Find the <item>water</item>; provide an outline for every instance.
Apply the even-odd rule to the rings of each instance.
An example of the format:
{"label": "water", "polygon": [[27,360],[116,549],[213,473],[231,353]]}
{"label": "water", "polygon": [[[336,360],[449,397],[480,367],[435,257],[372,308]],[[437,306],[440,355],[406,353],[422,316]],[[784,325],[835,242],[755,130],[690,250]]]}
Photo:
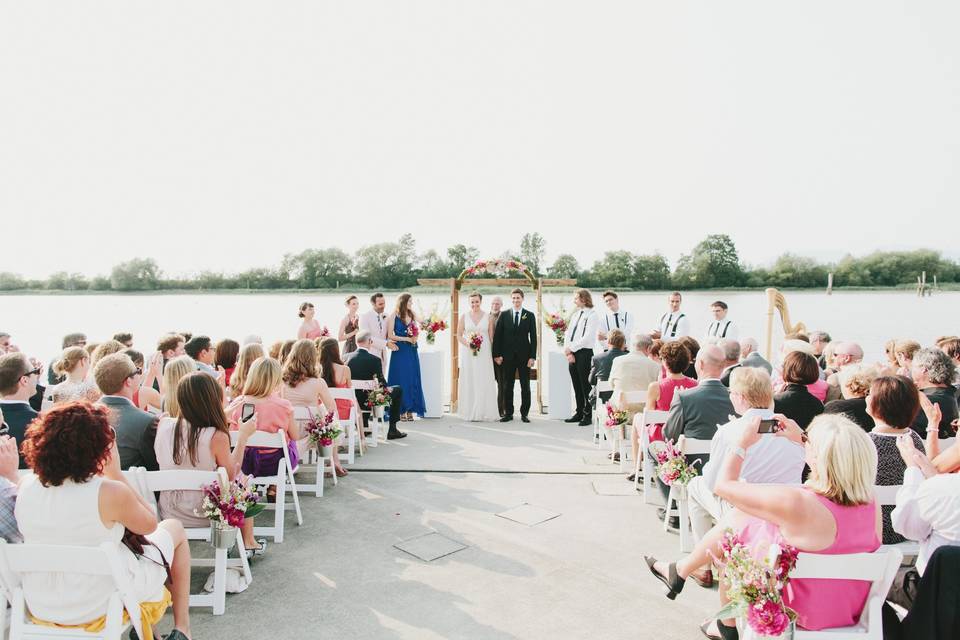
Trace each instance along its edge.
{"label": "water", "polygon": [[[147,353],[155,347],[157,337],[171,331],[188,331],[217,338],[230,337],[239,341],[249,334],[259,334],[267,346],[274,341],[295,337],[300,321],[297,315],[298,304],[309,299],[316,307],[318,320],[335,332],[346,310],[343,304],[346,294],[245,293],[241,294],[47,295],[0,295],[0,331],[8,332],[24,352],[47,363],[58,354],[62,335],[78,331],[86,332],[90,341],[100,342],[123,330],[134,333],[135,347]],[[821,292],[792,292],[786,294],[792,322],[803,322],[809,330],[824,329],[836,339],[854,339],[862,344],[868,360],[882,360],[884,342],[891,338],[912,338],[927,346],[938,336],[960,334],[960,292],[941,292],[923,299],[908,291],[835,292],[831,297]],[[729,318],[739,325],[741,337],[754,336],[763,344],[766,321],[767,304],[764,292],[712,292],[686,293],[682,309],[690,317],[693,336],[701,336],[712,318],[708,305],[719,298],[730,306]],[[621,307],[639,319],[637,330],[652,329],[666,308],[666,295],[661,293],[629,293],[621,295]],[[440,311],[451,309],[448,294],[415,294],[414,307],[429,311],[435,303]],[[562,300],[570,311],[572,294],[546,291],[543,297],[545,310],[555,310]],[[547,330],[543,342],[544,351],[559,349],[542,321],[538,329]],[[449,331],[438,335],[436,349],[449,353]],[[774,335],[775,345],[783,338],[778,318]],[[527,309],[535,310],[535,296],[528,295]],[[367,296],[361,295],[361,311],[368,310]],[[388,312],[396,295],[387,295]],[[461,299],[461,310],[468,307],[465,294]],[[449,369],[444,376],[445,388],[449,386]],[[594,298],[602,305],[598,293]],[[485,308],[490,296],[484,297]]]}

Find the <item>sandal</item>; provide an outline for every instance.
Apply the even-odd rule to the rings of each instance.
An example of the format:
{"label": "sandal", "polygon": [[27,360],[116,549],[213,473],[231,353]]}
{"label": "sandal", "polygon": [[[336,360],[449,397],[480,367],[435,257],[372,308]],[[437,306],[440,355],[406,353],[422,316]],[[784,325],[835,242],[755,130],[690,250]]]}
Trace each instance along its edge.
{"label": "sandal", "polygon": [[257,544],[258,542],[258,547],[252,548],[246,548],[245,551],[248,561],[256,557],[264,556],[267,543],[266,539],[256,539]]}
{"label": "sandal", "polygon": [[344,477],[348,475],[349,473],[346,469],[340,468],[336,470],[336,473],[337,477]]}
{"label": "sandal", "polygon": [[664,576],[654,568],[656,561],[654,557],[645,556],[644,558],[651,573],[667,587],[668,591],[666,595],[668,599],[674,600],[678,594],[682,591],[685,581],[676,574],[676,563],[669,563],[667,566],[668,575]]}

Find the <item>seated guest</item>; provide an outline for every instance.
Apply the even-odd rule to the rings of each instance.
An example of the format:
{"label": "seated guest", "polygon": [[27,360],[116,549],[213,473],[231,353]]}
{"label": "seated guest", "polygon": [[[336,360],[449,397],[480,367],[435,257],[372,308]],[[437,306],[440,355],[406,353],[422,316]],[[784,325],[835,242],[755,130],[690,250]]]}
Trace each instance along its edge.
{"label": "seated guest", "polygon": [[[664,344],[661,348],[661,357],[662,365],[666,368],[667,374],[658,380],[652,381],[648,384],[646,406],[659,411],[669,411],[675,394],[678,389],[688,389],[697,386],[697,380],[687,377],[683,372],[688,369],[690,362],[690,355],[685,346],[679,340]],[[662,424],[657,424],[648,429],[650,442],[664,440]]]}
{"label": "seated guest", "polygon": [[101,396],[100,392],[94,383],[89,379],[90,363],[90,358],[84,348],[79,346],[73,346],[65,349],[59,358],[51,368],[55,375],[61,382],[47,388],[45,395],[53,400],[54,404],[59,404],[82,399],[94,402]]}
{"label": "seated guest", "polygon": [[732,370],[740,366],[740,359],[741,347],[738,341],[732,339],[723,338],[715,342],[724,354],[724,369],[720,377],[721,383],[725,386],[729,387],[729,377]]}
{"label": "seated guest", "polygon": [[[18,473],[19,459],[18,449],[16,440],[6,435],[0,435],[0,537],[9,543],[19,543],[23,541],[15,518],[15,509],[18,485],[20,478]],[[2,414],[0,414],[0,422],[2,422]]]}
{"label": "seated guest", "polygon": [[[340,354],[339,341],[333,337],[319,338],[318,353],[320,375],[329,388],[339,388],[348,389],[352,388],[352,380],[350,370],[343,362]],[[339,418],[346,421],[354,404],[348,400],[335,399]]]}
{"label": "seated guest", "polygon": [[[669,411],[668,418],[663,430],[664,439],[676,442],[682,434],[687,438],[702,440],[712,440],[717,430],[717,425],[727,423],[734,410],[728,389],[721,384],[719,378],[723,368],[723,354],[716,345],[705,345],[698,354],[695,364],[699,376],[697,387],[675,391]],[[698,459],[702,465],[707,459],[707,455],[686,455],[687,462],[692,464]],[[666,500],[670,489],[658,479],[657,483]],[[658,516],[663,520],[663,513]]]}
{"label": "seated guest", "polygon": [[908,339],[901,339],[896,341],[894,348],[894,352],[898,368],[898,375],[905,375],[909,377],[911,371],[912,360],[917,351],[921,350],[921,345],[916,341]]}
{"label": "seated guest", "polygon": [[224,385],[229,388],[232,374],[235,369],[240,349],[240,345],[235,341],[231,339],[223,339],[218,342],[215,349],[214,362],[217,370],[223,369],[224,375]]}
{"label": "seated guest", "polygon": [[813,348],[813,354],[818,360],[821,370],[826,369],[826,358],[824,355],[824,351],[831,342],[831,336],[826,331],[812,331],[809,335],[810,343]]}
{"label": "seated guest", "polygon": [[740,367],[755,367],[764,369],[768,374],[772,373],[773,369],[772,365],[760,355],[756,338],[747,337],[740,340],[740,363],[729,368],[721,375],[721,381],[725,386],[729,386],[729,378],[733,370]]}
{"label": "seated guest", "polygon": [[785,386],[774,398],[774,412],[785,415],[798,423],[802,429],[806,429],[814,417],[823,412],[823,403],[811,394],[807,386],[819,380],[820,369],[815,358],[810,354],[800,351],[792,351],[784,358],[782,375]]}
{"label": "seated guest", "polygon": [[[397,423],[401,414],[401,407],[402,389],[398,386],[388,387],[382,372],[383,366],[380,358],[370,353],[373,342],[370,332],[365,329],[360,329],[357,334],[357,350],[347,355],[345,362],[349,369],[353,381],[377,381],[381,387],[387,390],[391,397],[391,404],[389,408],[389,422],[388,439],[395,439],[404,438],[407,434],[397,429]],[[367,400],[368,390],[357,389],[355,393],[363,414],[364,429],[366,430],[368,423]]]}
{"label": "seated guest", "polygon": [[896,506],[891,515],[893,530],[907,539],[919,542],[920,547],[916,562],[917,571],[922,575],[933,552],[941,546],[960,546],[960,520],[957,516],[960,511],[960,473],[939,473],[922,452],[916,448],[912,439],[900,438],[897,443],[906,467],[901,487],[896,498]]}
{"label": "seated guest", "polygon": [[[631,425],[636,414],[644,409],[646,403],[626,403],[624,394],[628,392],[645,391],[651,383],[655,383],[660,372],[660,365],[649,356],[656,343],[666,344],[651,338],[648,334],[635,334],[631,352],[613,360],[608,378],[612,388],[611,401],[617,408],[628,412],[628,425]],[[635,460],[639,450],[639,442],[636,429],[630,428],[633,455]],[[632,475],[627,477],[633,482]],[[685,351],[685,347],[676,347]]]}
{"label": "seated guest", "polygon": [[[319,368],[317,351],[312,339],[301,339],[296,341],[282,368],[283,385],[281,395],[294,406],[316,408],[321,405],[323,414],[337,410],[336,404],[325,381],[319,377]],[[342,477],[348,474],[339,461],[339,455],[334,455],[333,460],[337,475]],[[306,447],[308,443],[301,443],[301,447]]]}
{"label": "seated guest", "polygon": [[660,350],[664,342],[658,339],[653,339],[653,341],[648,354],[647,355],[649,358],[659,365],[660,363]]}
{"label": "seated guest", "polygon": [[185,348],[185,340],[183,336],[179,334],[172,333],[164,336],[158,341],[157,349],[163,356],[164,365],[170,360],[181,356],[186,355]]}
{"label": "seated guest", "polygon": [[[731,379],[730,399],[734,412],[743,417],[731,419],[718,428],[711,441],[711,450],[700,475],[692,479],[688,485],[690,519],[695,541],[699,542],[731,507],[714,493],[720,470],[727,453],[737,447],[744,429],[755,428],[755,419],[772,420],[774,416],[771,406],[773,402],[772,383],[769,375],[762,369],[749,367],[735,370]],[[741,468],[739,478],[745,482],[776,484],[800,484],[804,463],[803,449],[782,438],[768,437],[760,440]],[[708,588],[713,582],[712,570],[708,569],[692,575],[695,581]]]}
{"label": "seated guest", "polygon": [[134,467],[142,466],[151,471],[158,469],[154,447],[157,425],[157,417],[139,409],[132,402],[134,392],[139,389],[142,372],[125,353],[115,353],[102,358],[94,369],[94,377],[98,387],[103,394],[99,401],[110,410],[111,424],[115,430],[120,459],[120,466],[124,470]]}
{"label": "seated guest", "polygon": [[[234,399],[228,410],[231,430],[238,430],[243,404],[253,403],[257,419],[257,430],[268,433],[276,433],[283,430],[286,434],[291,467],[296,467],[299,457],[297,443],[300,437],[299,427],[294,418],[293,405],[279,395],[283,383],[281,365],[273,358],[258,358],[251,366],[242,395]],[[280,448],[264,447],[247,447],[242,462],[242,470],[244,474],[258,476],[276,476],[278,466],[283,460],[283,452]]]}
{"label": "seated guest", "polygon": [[281,350],[284,344],[284,341],[277,341],[270,346],[269,353],[269,357],[275,359],[279,360]]}
{"label": "seated guest", "polygon": [[[223,408],[223,390],[211,376],[195,371],[183,378],[177,388],[180,418],[164,417],[158,422],[155,451],[160,470],[188,470],[215,471],[222,466],[231,481],[239,473],[247,441],[256,430],[256,418],[240,423],[237,445],[231,453],[229,425]],[[158,504],[160,517],[178,519],[185,527],[200,528],[208,526],[209,520],[197,514],[203,499],[202,491],[177,490],[161,492]],[[246,517],[241,531],[249,557],[262,554],[265,543],[256,541],[253,533],[254,519]]]}
{"label": "seated guest", "polygon": [[[18,447],[22,444],[28,426],[39,414],[29,405],[29,399],[36,394],[37,384],[42,368],[30,362],[26,356],[19,352],[8,352],[0,357],[0,402],[8,434],[16,440]],[[26,468],[22,455],[20,461],[20,468]]]}
{"label": "seated guest", "polygon": [[[886,376],[877,378],[872,384],[867,399],[867,411],[874,418],[875,427],[868,433],[877,450],[878,466],[875,484],[879,486],[902,485],[906,467],[900,454],[897,442],[901,435],[907,437],[913,442],[913,446],[922,452],[924,448],[923,442],[917,433],[909,428],[920,408],[916,386],[909,379],[901,376]],[[884,544],[895,544],[906,541],[904,537],[895,532],[891,523],[892,506],[883,506],[883,534],[882,539]]]}
{"label": "seated guest", "polygon": [[188,356],[180,356],[168,361],[163,374],[161,408],[164,414],[175,418],[181,416],[177,397],[177,388],[180,381],[189,374],[197,370],[195,361]]}
{"label": "seated guest", "polygon": [[264,350],[261,344],[252,342],[246,344],[241,348],[237,363],[231,376],[230,388],[231,398],[237,397],[243,393],[243,389],[250,367],[255,360],[266,355]]}
{"label": "seated guest", "polygon": [[[106,477],[115,436],[106,407],[76,402],[52,408],[28,430],[22,451],[33,473],[22,478],[14,513],[25,543],[98,547],[106,543],[115,547],[134,597],[140,603],[143,626],[155,625],[173,600],[174,631],[165,637],[171,640],[189,639],[190,549],[182,523],[172,519],[158,523],[153,511],[127,483]],[[35,572],[24,574],[22,586],[25,600],[32,616],[46,622],[69,626],[85,626],[105,616],[115,589],[112,578],[80,574]],[[120,541],[126,531],[145,536],[150,543],[143,546],[143,556],[137,556]],[[110,366],[109,360],[130,359],[120,353],[103,358],[97,367]],[[169,563],[170,582],[164,563]]]}
{"label": "seated guest", "polygon": [[[750,548],[761,548],[771,544],[789,544],[804,552],[827,554],[872,552],[880,546],[881,525],[873,492],[873,481],[876,475],[876,451],[869,438],[860,427],[839,415],[821,416],[812,422],[806,434],[793,420],[779,416],[783,430],[774,435],[757,433],[761,417],[752,417],[740,432],[738,440],[721,461],[715,487],[716,495],[734,507],[697,545],[693,552],[676,563],[659,562],[652,558],[646,559],[651,571],[669,590],[668,597],[673,598],[682,590],[687,577],[714,557],[721,557],[720,545],[727,527],[734,529]],[[816,630],[855,625],[859,619],[871,587],[870,582],[854,580],[811,580],[794,578],[783,595],[784,604],[797,612],[799,628]],[[757,453],[757,444],[769,439],[787,439],[804,448],[811,473],[804,486],[740,482],[742,470]],[[736,638],[735,620],[719,620],[719,638]]]}
{"label": "seated guest", "polygon": [[[916,351],[911,361],[911,377],[916,385],[927,397],[932,402],[940,406],[941,418],[938,428],[940,438],[950,438],[956,435],[952,422],[958,418],[958,405],[955,390],[952,386],[956,373],[956,368],[951,358],[938,348],[925,348]],[[926,414],[921,412],[917,416],[911,428],[926,439],[928,426]]]}
{"label": "seated guest", "polygon": [[826,402],[842,398],[842,390],[839,377],[839,372],[844,368],[851,365],[863,362],[864,353],[860,345],[854,342],[838,342],[832,343],[833,347],[831,362],[833,371],[827,376],[826,381],[828,385],[826,395]]}
{"label": "seated guest", "polygon": [[684,372],[686,376],[695,379],[697,379],[698,374],[695,365],[696,360],[700,347],[699,341],[689,336],[684,336],[677,339],[681,341],[688,350],[691,358],[691,362],[687,370]]}
{"label": "seated guest", "polygon": [[839,373],[839,380],[843,398],[827,402],[824,406],[824,413],[833,414],[843,414],[868,432],[874,427],[874,419],[868,414],[866,397],[874,380],[879,376],[879,370],[875,367],[868,367],[859,362],[845,366]]}
{"label": "seated guest", "polygon": [[[81,333],[71,333],[63,337],[61,350],[65,350],[71,347],[85,347],[87,339],[85,334]],[[48,367],[47,376],[47,387],[51,387],[64,381],[65,375],[57,373],[54,366],[57,360],[56,358],[51,361],[51,366]]]}
{"label": "seated guest", "polygon": [[[595,403],[597,395],[596,386],[599,381],[608,381],[611,369],[615,359],[628,354],[625,348],[625,337],[622,331],[618,329],[612,329],[605,334],[608,350],[592,356],[590,370],[588,376],[588,381],[592,389],[589,395],[588,402]],[[600,398],[601,402],[607,402],[612,395],[612,391],[600,392]]]}
{"label": "seated guest", "polygon": [[296,341],[294,340],[287,340],[282,343],[277,359],[281,364],[285,363],[288,356],[292,348]]}
{"label": "seated guest", "polygon": [[215,349],[209,336],[193,336],[189,341],[185,343],[184,349],[187,355],[195,361],[196,365],[196,369],[213,377],[218,378],[218,372],[215,367]]}
{"label": "seated guest", "polygon": [[146,411],[150,408],[157,410],[161,409],[162,403],[162,397],[158,390],[153,387],[153,381],[159,376],[162,365],[162,358],[156,352],[147,367],[143,354],[133,349],[128,349],[123,352],[130,357],[136,367],[144,371],[140,387],[134,394],[133,403],[140,409]]}
{"label": "seated guest", "polygon": [[112,339],[124,345],[128,349],[133,349],[133,337],[132,333],[126,332],[120,332],[115,334]]}

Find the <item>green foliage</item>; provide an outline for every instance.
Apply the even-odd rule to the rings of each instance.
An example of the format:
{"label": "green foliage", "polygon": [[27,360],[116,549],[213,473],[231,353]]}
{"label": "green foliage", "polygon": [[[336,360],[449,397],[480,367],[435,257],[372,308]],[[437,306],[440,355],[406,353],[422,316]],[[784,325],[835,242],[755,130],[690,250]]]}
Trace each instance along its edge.
{"label": "green foliage", "polygon": [[524,234],[521,240],[520,254],[516,257],[529,268],[534,275],[541,275],[541,265],[545,256],[545,240],[539,232]]}
{"label": "green foliage", "polygon": [[110,277],[111,289],[119,291],[144,291],[157,289],[159,282],[159,268],[154,260],[149,259],[134,259],[116,266],[112,269]]}
{"label": "green foliage", "polygon": [[678,263],[673,279],[674,285],[681,288],[712,288],[739,286],[743,279],[743,272],[735,245],[729,235],[709,235],[693,249],[692,253],[682,256]]}
{"label": "green foliage", "polygon": [[580,267],[575,257],[570,254],[560,254],[548,270],[547,275],[552,278],[562,278],[560,279],[573,278],[575,279],[580,277]]}

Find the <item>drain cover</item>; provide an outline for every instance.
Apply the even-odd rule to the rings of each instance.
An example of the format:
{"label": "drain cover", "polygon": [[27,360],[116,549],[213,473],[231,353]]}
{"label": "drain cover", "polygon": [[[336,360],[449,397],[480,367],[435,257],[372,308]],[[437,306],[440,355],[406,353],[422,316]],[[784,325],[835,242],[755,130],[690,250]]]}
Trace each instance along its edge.
{"label": "drain cover", "polygon": [[522,524],[529,526],[533,526],[560,516],[562,514],[529,504],[524,504],[495,515]]}
{"label": "drain cover", "polygon": [[433,532],[398,543],[394,547],[424,561],[429,562],[452,554],[467,548],[467,546],[438,533]]}

